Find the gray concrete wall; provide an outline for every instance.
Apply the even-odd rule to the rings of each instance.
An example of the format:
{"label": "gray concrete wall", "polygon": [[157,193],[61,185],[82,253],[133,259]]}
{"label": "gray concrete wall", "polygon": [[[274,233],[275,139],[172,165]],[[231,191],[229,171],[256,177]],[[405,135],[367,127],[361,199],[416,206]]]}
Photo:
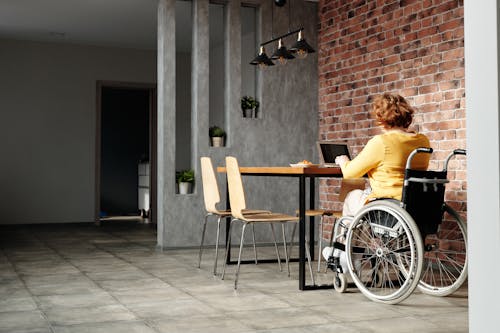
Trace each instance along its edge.
{"label": "gray concrete wall", "polygon": [[152,83],[156,82],[155,61],[156,55],[154,51],[145,51],[55,43],[43,43],[0,39],[0,108],[1,112],[0,135],[1,162],[0,167],[0,206],[2,213],[0,224],[79,222],[90,222],[94,220],[95,202],[95,147],[96,125],[96,82],[100,80],[143,83]]}
{"label": "gray concrete wall", "polygon": [[[237,157],[242,166],[266,165],[281,166],[304,159],[316,161],[315,142],[317,138],[317,58],[314,54],[303,60],[295,59],[283,67],[275,66],[259,73],[259,98],[261,102],[261,114],[259,119],[246,119],[241,117],[240,105],[241,89],[241,67],[250,65],[241,63],[241,44],[240,1],[229,1],[227,7],[226,26],[232,27],[226,32],[226,79],[225,108],[228,137],[228,145],[223,148],[210,148],[207,136],[209,116],[205,106],[209,96],[208,27],[208,0],[193,1],[194,12],[192,79],[192,134],[193,150],[192,161],[196,174],[195,192],[190,195],[176,195],[173,180],[175,149],[180,149],[166,135],[175,121],[175,110],[169,105],[162,105],[168,96],[175,95],[175,81],[169,68],[176,62],[168,57],[174,51],[159,47],[159,67],[158,71],[159,113],[158,143],[159,147],[159,189],[162,193],[158,195],[159,222],[159,246],[163,248],[193,246],[199,244],[204,211],[199,160],[200,156],[210,156],[215,166],[223,165],[225,156],[230,155]],[[248,177],[244,179],[248,206],[274,210],[293,214],[298,205],[298,180],[293,178],[262,178]],[[306,38],[316,48],[317,7],[314,3],[292,0],[292,29],[304,25]],[[174,0],[161,0],[159,15],[164,17],[159,20],[159,45],[173,45],[167,42],[175,28],[171,14],[167,12]],[[271,1],[262,1],[259,11],[261,26],[260,41],[271,40]],[[288,8],[275,7],[274,35],[288,32]],[[269,241],[269,230],[265,227],[256,236],[262,241]],[[213,223],[207,233],[207,243],[213,245],[214,229]],[[224,185],[224,177],[219,175],[219,184]],[[224,198],[225,187],[221,186],[221,191]],[[286,41],[291,46],[293,37]]]}

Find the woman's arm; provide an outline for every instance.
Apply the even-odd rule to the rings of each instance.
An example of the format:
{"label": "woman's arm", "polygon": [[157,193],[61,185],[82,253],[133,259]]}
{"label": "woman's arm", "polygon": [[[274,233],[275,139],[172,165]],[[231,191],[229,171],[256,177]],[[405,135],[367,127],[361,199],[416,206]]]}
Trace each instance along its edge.
{"label": "woman's arm", "polygon": [[380,165],[384,158],[385,153],[383,144],[379,136],[375,136],[367,142],[366,146],[363,149],[353,160],[349,161],[347,157],[339,159],[339,164],[341,168],[344,178],[358,178],[362,177],[369,171],[375,168]]}

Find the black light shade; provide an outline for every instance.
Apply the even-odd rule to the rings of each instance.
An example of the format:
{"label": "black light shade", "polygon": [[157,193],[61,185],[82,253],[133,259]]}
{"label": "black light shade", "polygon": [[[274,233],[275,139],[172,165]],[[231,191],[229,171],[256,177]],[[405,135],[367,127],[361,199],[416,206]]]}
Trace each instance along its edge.
{"label": "black light shade", "polygon": [[263,46],[260,46],[259,52],[258,56],[253,59],[250,63],[252,65],[257,65],[261,68],[263,68],[267,66],[273,66],[274,64],[271,60],[267,55]]}
{"label": "black light shade", "polygon": [[280,64],[284,64],[286,63],[288,59],[294,59],[295,57],[288,51],[286,47],[282,45],[282,41],[283,40],[279,39],[278,44],[278,48],[272,56],[271,59],[280,61]]}
{"label": "black light shade", "polygon": [[309,53],[314,53],[315,51],[305,40],[302,35],[302,31],[299,31],[297,42],[290,48],[290,52],[296,53],[297,57],[304,59]]}

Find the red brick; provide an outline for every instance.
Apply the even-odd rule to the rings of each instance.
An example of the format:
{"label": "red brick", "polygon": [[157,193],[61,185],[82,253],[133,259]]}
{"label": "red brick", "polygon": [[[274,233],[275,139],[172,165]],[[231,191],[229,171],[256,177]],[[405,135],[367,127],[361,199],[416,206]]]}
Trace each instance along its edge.
{"label": "red brick", "polygon": [[[319,70],[319,137],[323,139],[334,139],[345,138],[354,144],[354,151],[359,152],[368,139],[380,132],[370,115],[370,97],[385,91],[398,92],[408,97],[417,110],[414,123],[416,128],[430,137],[432,146],[437,149],[430,164],[437,166],[447,155],[451,147],[465,146],[465,125],[463,7],[463,1],[435,0],[403,0],[390,2],[382,0],[362,0],[353,2],[345,0],[321,0],[319,4],[318,66]],[[464,162],[459,162],[462,172],[447,195],[453,199],[452,204],[462,210],[466,210],[466,167]],[[331,186],[320,187],[320,207],[342,206],[337,201],[338,182]]]}

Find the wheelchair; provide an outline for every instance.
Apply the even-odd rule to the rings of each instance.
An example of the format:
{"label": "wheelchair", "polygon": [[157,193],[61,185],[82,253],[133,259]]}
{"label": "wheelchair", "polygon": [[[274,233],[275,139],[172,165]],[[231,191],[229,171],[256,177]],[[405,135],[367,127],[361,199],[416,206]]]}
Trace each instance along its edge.
{"label": "wheelchair", "polygon": [[[342,266],[346,267],[355,285],[368,299],[387,304],[396,304],[404,300],[418,287],[422,293],[437,296],[446,296],[456,291],[467,278],[467,239],[466,226],[459,214],[444,202],[445,184],[449,182],[447,178],[448,162],[456,155],[466,155],[466,150],[456,149],[446,157],[443,171],[423,171],[410,169],[411,162],[415,155],[421,153],[432,154],[432,148],[418,148],[411,153],[407,160],[401,201],[390,199],[377,199],[368,203],[354,216],[345,216],[336,221],[333,231],[333,247],[338,250],[328,260],[327,267],[334,271],[334,288],[339,292],[344,292],[347,287],[347,275]],[[342,265],[340,255],[343,251],[346,263]]]}

